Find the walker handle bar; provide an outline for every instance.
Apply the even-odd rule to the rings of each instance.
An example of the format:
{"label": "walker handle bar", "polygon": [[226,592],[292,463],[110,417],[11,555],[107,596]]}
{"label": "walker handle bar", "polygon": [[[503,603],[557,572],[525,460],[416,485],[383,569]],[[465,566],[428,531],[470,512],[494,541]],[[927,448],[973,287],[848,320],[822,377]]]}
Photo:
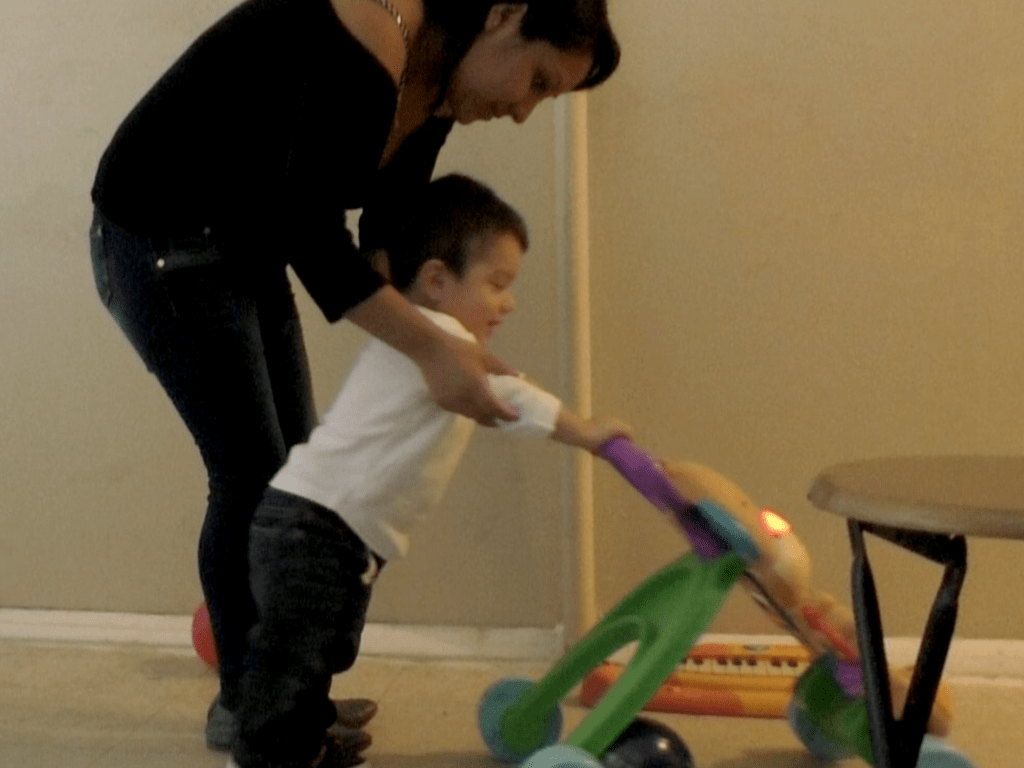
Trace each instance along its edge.
{"label": "walker handle bar", "polygon": [[598,454],[611,463],[634,488],[658,509],[669,516],[681,530],[701,559],[708,560],[716,558],[731,548],[711,530],[697,503],[682,497],[656,461],[624,436],[611,439],[599,448]]}

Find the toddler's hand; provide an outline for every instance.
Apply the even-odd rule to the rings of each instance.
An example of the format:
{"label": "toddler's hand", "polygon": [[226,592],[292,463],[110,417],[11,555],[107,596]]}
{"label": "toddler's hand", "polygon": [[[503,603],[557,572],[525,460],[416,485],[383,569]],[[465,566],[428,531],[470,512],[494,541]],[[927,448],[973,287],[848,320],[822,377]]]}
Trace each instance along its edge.
{"label": "toddler's hand", "polygon": [[623,437],[635,442],[635,430],[631,425],[615,417],[592,418],[586,422],[583,436],[584,440],[583,447],[592,453],[596,453],[602,446],[610,440],[617,437]]}

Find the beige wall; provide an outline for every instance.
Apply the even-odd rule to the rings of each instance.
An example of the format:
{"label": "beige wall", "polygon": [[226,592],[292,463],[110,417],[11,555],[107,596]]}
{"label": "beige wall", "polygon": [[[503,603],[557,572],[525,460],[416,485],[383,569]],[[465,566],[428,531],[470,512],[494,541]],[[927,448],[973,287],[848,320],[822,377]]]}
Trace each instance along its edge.
{"label": "beige wall", "polygon": [[[644,444],[659,453],[702,460],[731,476],[756,498],[788,512],[809,547],[822,585],[846,597],[848,548],[842,523],[811,508],[803,496],[817,468],[875,453],[1022,450],[1021,238],[1021,14],[1010,0],[974,5],[773,3],[652,0],[639,4],[617,1],[612,6],[625,51],[621,72],[590,98],[594,407],[635,421]],[[193,555],[205,494],[202,468],[191,439],[95,298],[86,253],[87,191],[98,156],[120,118],[180,50],[232,2],[9,0],[0,11],[0,393],[4,403],[0,606],[189,613],[199,599]],[[417,533],[410,559],[389,569],[373,607],[373,620],[510,626],[551,626],[566,620],[562,600],[573,542],[563,535],[571,508],[571,461],[554,445],[527,446],[481,432],[443,510]],[[523,128],[504,123],[456,131],[439,164],[481,176],[526,213],[535,241],[519,288],[520,310],[496,345],[502,355],[563,395],[572,392],[564,250],[558,252],[557,113],[546,106]],[[655,567],[683,550],[682,542],[608,468],[596,467],[598,605],[603,610]],[[973,545],[960,629],[968,637],[1024,637],[1020,590],[1013,589],[1019,544],[980,542]],[[938,571],[884,545],[876,548],[889,631],[916,634]],[[329,328],[301,297],[320,404],[328,402],[361,340],[344,324]],[[714,627],[722,632],[774,631],[744,599],[736,599]]]}
{"label": "beige wall", "polygon": [[[1024,240],[1024,47],[1024,14],[1013,0],[984,3],[880,2],[836,3],[653,0],[613,5],[625,53],[621,71],[590,99],[595,410],[626,413],[636,421],[645,443],[661,454],[704,461],[730,476],[757,500],[788,512],[811,553],[820,585],[848,597],[848,545],[842,521],[813,509],[804,496],[816,471],[832,463],[874,455],[953,452],[1021,452],[1024,435],[1024,313],[1021,244]],[[653,566],[680,551],[678,538],[607,471],[597,474],[597,601],[604,610]],[[1020,544],[973,542],[959,629],[967,637],[1024,637],[1024,599],[1019,581]],[[939,570],[885,544],[876,562],[889,633],[918,634]],[[773,631],[744,598],[736,598],[714,625],[721,632]]]}
{"label": "beige wall", "polygon": [[[0,539],[0,606],[190,614],[201,598],[195,568],[196,541],[205,502],[205,478],[197,450],[155,381],[148,375],[96,298],[88,263],[89,188],[97,159],[124,113],[193,37],[235,3],[230,0],[111,2],[13,0],[0,10],[0,212],[0,349],[0,393],[6,406],[0,456],[4,532]],[[371,616],[372,620],[494,626],[555,626],[563,614],[563,509],[571,463],[558,447],[479,434],[441,512],[417,533],[409,560],[391,565],[380,583]],[[522,129],[507,122],[454,132],[439,161],[439,170],[459,169],[484,179],[525,213],[534,239],[519,289],[520,309],[494,345],[499,353],[555,391],[570,389],[564,333],[552,324],[565,291],[556,250],[555,174],[556,117],[549,104]],[[345,323],[329,327],[305,296],[300,295],[319,405],[328,404],[363,338]]]}

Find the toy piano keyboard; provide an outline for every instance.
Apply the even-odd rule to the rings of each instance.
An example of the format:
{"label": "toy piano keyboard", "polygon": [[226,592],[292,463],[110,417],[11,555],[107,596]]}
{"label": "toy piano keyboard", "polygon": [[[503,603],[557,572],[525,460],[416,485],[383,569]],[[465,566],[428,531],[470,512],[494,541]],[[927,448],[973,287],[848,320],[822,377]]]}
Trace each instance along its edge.
{"label": "toy piano keyboard", "polygon": [[[738,717],[785,718],[797,680],[809,666],[812,657],[805,647],[797,645],[753,645],[705,643],[694,647],[643,708],[648,711]],[[580,693],[581,703],[592,708],[622,674],[625,665],[612,661],[606,661],[590,672],[584,679]]]}

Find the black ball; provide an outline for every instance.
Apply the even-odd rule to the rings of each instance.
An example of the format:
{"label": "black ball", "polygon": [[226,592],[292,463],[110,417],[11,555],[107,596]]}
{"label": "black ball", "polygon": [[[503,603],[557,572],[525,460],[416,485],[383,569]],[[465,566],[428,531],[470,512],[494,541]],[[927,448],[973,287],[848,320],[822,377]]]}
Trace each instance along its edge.
{"label": "black ball", "polygon": [[601,759],[602,764],[607,768],[693,768],[694,764],[689,749],[680,737],[670,728],[658,722],[644,718],[637,718],[616,740]]}

